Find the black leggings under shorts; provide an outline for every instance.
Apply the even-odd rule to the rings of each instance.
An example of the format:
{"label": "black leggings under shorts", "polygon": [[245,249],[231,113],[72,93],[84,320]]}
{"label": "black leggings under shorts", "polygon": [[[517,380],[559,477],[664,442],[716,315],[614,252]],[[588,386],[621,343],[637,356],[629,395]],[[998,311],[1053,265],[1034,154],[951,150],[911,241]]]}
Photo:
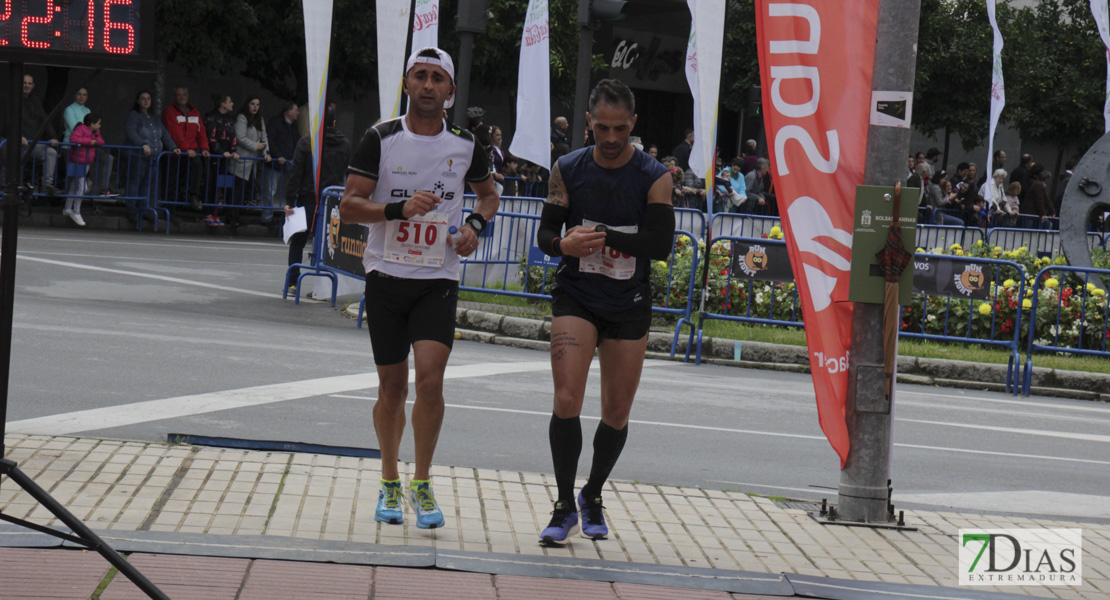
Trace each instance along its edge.
{"label": "black leggings under shorts", "polygon": [[639,340],[649,333],[652,315],[650,304],[645,302],[640,306],[617,312],[594,309],[587,306],[559,287],[552,289],[552,317],[571,316],[580,318],[590,322],[598,331],[598,342],[604,339],[631,340]]}
{"label": "black leggings under shorts", "polygon": [[373,271],[366,276],[365,299],[366,319],[376,365],[391,365],[407,361],[410,348],[413,342],[426,340],[437,341],[451,348],[454,340],[458,286],[458,281],[443,279],[412,279],[398,278]]}

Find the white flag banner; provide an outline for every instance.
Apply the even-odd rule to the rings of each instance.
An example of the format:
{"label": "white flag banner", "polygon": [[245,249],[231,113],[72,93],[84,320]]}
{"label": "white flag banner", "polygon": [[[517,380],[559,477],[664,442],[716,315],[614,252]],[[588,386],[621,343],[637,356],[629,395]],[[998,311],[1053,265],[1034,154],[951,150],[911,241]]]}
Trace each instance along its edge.
{"label": "white flag banner", "polygon": [[1110,132],[1110,16],[1108,16],[1108,4],[1107,0],[1090,0],[1091,9],[1101,38],[1105,47],[1107,56],[1107,95],[1104,105],[1104,112],[1105,132]]}
{"label": "white flag banner", "polygon": [[376,23],[378,58],[377,62],[380,115],[379,119],[383,121],[399,117],[399,108],[403,89],[401,80],[404,73],[404,65],[407,58],[405,54],[407,39],[406,23],[409,23],[410,2],[394,0],[377,0]]}
{"label": "white flag banner", "polygon": [[994,187],[992,178],[993,174],[994,140],[998,121],[1005,104],[1005,91],[1001,55],[1003,47],[1003,39],[998,26],[996,12],[996,0],[987,0],[986,5],[988,16],[993,32],[993,59],[989,129],[988,138],[988,152],[986,160],[987,169],[985,173],[988,183],[984,186],[983,197],[988,202],[1002,200],[992,198]]}
{"label": "white flag banner", "polygon": [[438,47],[438,32],[439,0],[416,0],[413,22],[413,30],[412,47],[413,51],[427,47]]}
{"label": "white flag banner", "polygon": [[717,114],[722,59],[725,13],[725,0],[687,0],[692,19],[692,23],[685,64],[686,76],[694,101],[694,131],[695,138],[689,161],[690,167],[698,176],[706,179],[707,192],[712,188],[716,142]]}
{"label": "white flag banner", "polygon": [[326,95],[330,54],[333,0],[303,0],[305,33],[310,123],[310,132],[312,145],[313,169],[318,189],[324,115],[326,108]]}
{"label": "white flag banner", "polygon": [[509,152],[546,169],[551,167],[550,122],[550,66],[548,0],[529,0],[522,36],[518,73],[518,85],[516,105],[517,121]]}

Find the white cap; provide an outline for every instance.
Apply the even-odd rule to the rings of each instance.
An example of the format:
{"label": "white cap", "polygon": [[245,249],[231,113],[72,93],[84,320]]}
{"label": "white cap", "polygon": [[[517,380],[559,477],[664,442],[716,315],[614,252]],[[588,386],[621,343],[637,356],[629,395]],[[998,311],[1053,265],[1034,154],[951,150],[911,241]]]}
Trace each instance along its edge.
{"label": "white cap", "polygon": [[[453,85],[455,74],[453,61],[448,53],[438,48],[432,47],[426,47],[417,50],[412,53],[407,61],[405,69],[405,76],[418,63],[426,63],[436,65],[445,70],[449,76]],[[454,94],[444,103],[444,108],[451,108],[454,103]],[[435,52],[437,56],[420,56],[420,54],[430,50]]]}

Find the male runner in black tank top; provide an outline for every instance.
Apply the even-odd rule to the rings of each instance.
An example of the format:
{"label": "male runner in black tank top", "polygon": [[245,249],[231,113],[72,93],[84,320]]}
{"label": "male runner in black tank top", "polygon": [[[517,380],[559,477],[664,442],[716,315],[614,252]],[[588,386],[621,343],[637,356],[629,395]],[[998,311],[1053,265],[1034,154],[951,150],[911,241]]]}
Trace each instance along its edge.
{"label": "male runner in black tank top", "polygon": [[[549,431],[558,495],[549,525],[539,536],[544,545],[564,545],[580,521],[583,538],[604,539],[609,535],[602,511],[601,490],[625,444],[630,410],[641,375],[651,319],[650,261],[669,257],[673,243],[672,177],[662,165],[628,143],[636,120],[634,95],[622,82],[612,79],[601,81],[591,93],[587,118],[597,144],[565,155],[551,169],[548,201],[544,207],[537,245],[549,255],[563,257],[557,272],[552,308],[551,356],[555,395]],[[593,439],[594,452],[589,481],[575,498],[574,483],[582,443],[581,412],[588,372],[596,348],[601,366],[601,421]]]}

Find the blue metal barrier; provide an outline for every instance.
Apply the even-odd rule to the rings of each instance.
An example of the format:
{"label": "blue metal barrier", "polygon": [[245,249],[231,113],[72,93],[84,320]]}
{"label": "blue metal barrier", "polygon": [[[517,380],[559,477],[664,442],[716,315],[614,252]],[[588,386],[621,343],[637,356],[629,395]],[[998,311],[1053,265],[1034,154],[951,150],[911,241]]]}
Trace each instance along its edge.
{"label": "blue metal barrier", "polygon": [[[711,247],[707,249],[704,258],[708,262],[709,280],[711,284],[701,290],[706,296],[704,308],[698,317],[695,364],[701,364],[704,323],[708,320],[717,320],[792,327],[804,327],[797,290],[795,284],[737,276],[733,263],[732,243],[755,244],[768,247],[780,247],[785,252],[785,241],[725,235],[714,238]],[[687,346],[686,361],[690,356],[692,343]],[[723,297],[709,297],[716,294]],[[722,215],[714,215],[714,220]]]}
{"label": "blue metal barrier", "polygon": [[[288,266],[283,286],[283,299],[288,298],[288,289],[289,275],[294,269],[298,269],[300,273],[296,281],[295,304],[299,304],[299,299],[302,288],[302,280],[306,277],[327,277],[332,283],[331,304],[334,308],[336,301],[338,282],[337,275],[344,275],[358,279],[365,279],[358,275],[337,270],[324,264],[323,259],[328,229],[327,214],[323,208],[325,204],[325,198],[341,199],[344,188],[339,186],[330,186],[323,191],[317,205],[317,215],[306,215],[306,218],[315,220],[315,228],[309,264],[299,263]],[[358,326],[361,327],[361,303]]]}
{"label": "blue metal barrier", "polygon": [[1033,256],[1054,258],[1062,250],[1059,231],[1015,228],[995,228],[988,231],[986,243],[1011,251],[1026,247]]}
{"label": "blue metal barrier", "polygon": [[[1022,391],[1026,396],[1030,393],[1032,378],[1032,354],[1036,351],[1045,351],[1093,356],[1110,357],[1110,326],[1110,304],[1104,291],[1110,281],[1110,269],[1092,269],[1055,265],[1050,265],[1037,273],[1032,293],[1028,334],[1028,349],[1024,370]],[[1038,333],[1037,316],[1046,327]],[[1101,280],[1101,288],[1091,283],[1092,278]]]}
{"label": "blue metal barrier", "polygon": [[199,206],[215,215],[221,209],[237,219],[240,212],[260,212],[264,223],[277,219],[279,224],[284,217],[280,202],[282,197],[287,169],[270,167],[264,158],[256,157],[231,158],[220,155],[204,156],[198,153],[191,158],[187,154],[167,151],[160,154],[156,162],[155,183],[150,194],[157,199],[155,205],[162,208],[176,206]]}
{"label": "blue metal barrier", "polygon": [[688,231],[692,233],[699,239],[704,240],[707,226],[706,218],[706,214],[699,210],[684,208],[674,208],[676,226],[676,230]]}
{"label": "blue metal barrier", "polygon": [[779,217],[763,216],[733,213],[718,213],[713,215],[709,225],[710,236],[715,240],[721,237],[754,238],[760,238],[764,235],[769,234],[772,228],[776,226],[781,226]]}
{"label": "blue metal barrier", "polygon": [[978,241],[983,239],[983,233],[981,229],[973,227],[938,225],[918,225],[916,229],[916,247],[929,251],[937,248],[946,249],[954,244],[958,244],[963,248],[968,248],[972,246]]}
{"label": "blue metal barrier", "polygon": [[[1016,395],[1019,389],[1020,354],[1020,341],[1022,330],[1022,314],[1021,303],[1025,296],[1025,269],[1016,262],[985,258],[936,255],[917,253],[914,258],[928,258],[970,264],[992,264],[995,270],[987,300],[976,300],[929,294],[915,293],[913,305],[902,307],[900,337],[1003,347],[1010,350],[1005,389]],[[999,310],[1014,311],[1012,319],[1000,320]],[[1012,280],[1011,288],[1003,285],[1007,280]],[[979,312],[984,304],[990,312]],[[920,309],[920,316],[915,314]]]}

